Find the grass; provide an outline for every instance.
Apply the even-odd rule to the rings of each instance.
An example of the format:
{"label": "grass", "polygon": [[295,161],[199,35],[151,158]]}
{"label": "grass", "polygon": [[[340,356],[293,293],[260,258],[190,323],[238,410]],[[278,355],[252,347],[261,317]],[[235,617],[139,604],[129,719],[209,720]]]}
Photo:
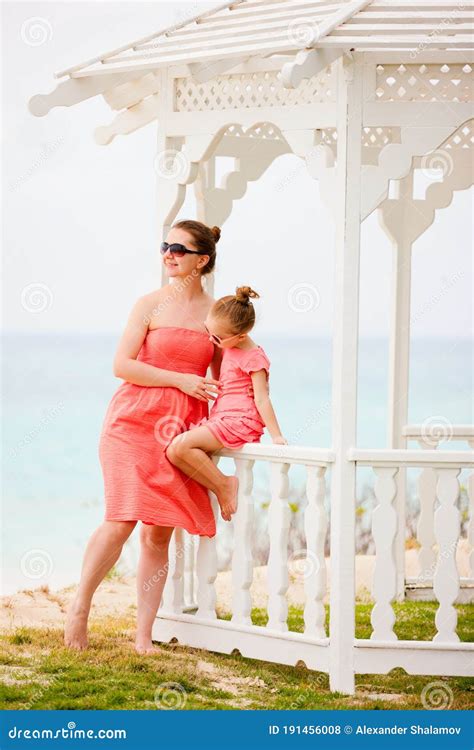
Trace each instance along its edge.
{"label": "grass", "polygon": [[[237,655],[221,655],[173,644],[161,645],[157,654],[145,657],[137,655],[133,649],[133,619],[131,615],[119,620],[115,617],[92,622],[90,649],[80,654],[63,648],[61,630],[22,628],[1,636],[0,672],[2,677],[0,700],[2,709],[161,709],[169,707],[187,709],[423,709],[422,692],[429,683],[442,681],[450,698],[449,709],[471,709],[474,705],[474,680],[470,678],[409,675],[400,667],[385,675],[356,675],[356,696],[349,696],[330,692],[328,674],[307,670],[304,666],[290,667],[247,659]],[[395,630],[400,639],[430,640],[435,633],[434,617],[437,602],[405,602],[393,605],[397,618]],[[462,641],[474,641],[474,604],[456,606],[458,613],[458,633]],[[370,617],[371,604],[356,604],[356,638],[368,638],[371,632]],[[288,623],[291,630],[303,631],[302,610],[290,606]],[[266,621],[266,611],[255,609],[252,613],[253,623],[263,625]]]}

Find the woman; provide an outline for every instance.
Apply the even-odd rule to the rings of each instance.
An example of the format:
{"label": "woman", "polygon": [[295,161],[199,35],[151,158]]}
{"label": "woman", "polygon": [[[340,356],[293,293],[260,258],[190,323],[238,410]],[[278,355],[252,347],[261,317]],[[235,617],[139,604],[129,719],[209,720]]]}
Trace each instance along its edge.
{"label": "woman", "polygon": [[[164,265],[171,283],[139,299],[132,309],[114,359],[114,375],[124,380],[112,397],[105,417],[99,445],[99,453],[104,479],[106,509],[104,522],[93,534],[86,549],[78,592],[68,612],[65,630],[65,644],[73,649],[87,648],[87,622],[93,595],[98,586],[119,558],[123,547],[138,521],[143,521],[140,531],[140,556],[137,573],[137,629],[135,647],[139,653],[152,653],[152,627],[161,599],[168,566],[168,547],[173,528],[178,525],[191,533],[207,536],[215,536],[215,521],[207,490],[170,463],[164,452],[172,438],[208,415],[208,402],[216,397],[221,357],[220,350],[213,345],[202,323],[214,301],[202,288],[202,275],[213,271],[220,232],[218,227],[210,228],[199,222],[190,220],[175,223],[161,247]],[[213,377],[205,377],[209,365]]]}

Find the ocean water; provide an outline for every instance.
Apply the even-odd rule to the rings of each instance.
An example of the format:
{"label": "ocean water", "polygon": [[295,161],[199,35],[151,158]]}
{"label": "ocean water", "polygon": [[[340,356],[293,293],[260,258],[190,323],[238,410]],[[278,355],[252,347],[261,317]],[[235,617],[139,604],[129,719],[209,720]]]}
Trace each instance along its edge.
{"label": "ocean water", "polygon": [[[98,453],[98,442],[103,420],[110,398],[121,382],[112,374],[112,362],[118,340],[116,335],[16,334],[3,335],[3,402],[4,408],[2,534],[3,592],[47,584],[54,588],[72,583],[78,579],[83,550],[89,536],[103,518],[103,485]],[[271,396],[282,430],[292,444],[331,447],[331,341],[327,339],[263,337],[258,340],[271,359]],[[413,340],[411,347],[409,422],[421,423],[435,417],[450,423],[473,423],[473,363],[472,344],[467,340],[427,340]],[[358,381],[358,447],[382,448],[387,446],[388,341],[384,339],[367,339],[360,342]],[[255,477],[255,495],[262,492],[266,482],[266,466],[257,463]],[[301,470],[290,471],[292,486],[299,487],[304,480]],[[358,474],[358,489],[371,480],[371,469]],[[451,441],[444,446],[448,449],[467,447]],[[233,465],[229,458],[221,464],[224,472]]]}

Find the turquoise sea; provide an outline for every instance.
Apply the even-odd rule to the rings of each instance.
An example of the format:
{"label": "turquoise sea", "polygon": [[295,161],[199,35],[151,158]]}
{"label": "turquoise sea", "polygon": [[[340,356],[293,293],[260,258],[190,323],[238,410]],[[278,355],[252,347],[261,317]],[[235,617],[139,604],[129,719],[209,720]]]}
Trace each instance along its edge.
{"label": "turquoise sea", "polygon": [[[3,589],[5,593],[46,584],[54,588],[72,583],[78,578],[83,548],[90,534],[102,519],[103,485],[97,449],[102,423],[110,398],[121,382],[112,375],[112,362],[119,335],[89,335],[8,333],[3,335],[3,400],[4,408],[2,534]],[[292,444],[331,447],[331,343],[329,339],[267,337],[257,339],[271,359],[271,396],[282,430]],[[419,340],[411,343],[411,378],[409,400],[409,422],[419,423],[437,417],[450,423],[473,423],[473,344],[467,340]],[[388,340],[383,339],[361,340],[359,359],[358,446],[369,448],[387,447]],[[256,500],[265,490],[266,466],[257,463],[255,475]],[[296,492],[305,480],[300,471],[289,472]],[[358,477],[358,490],[372,478],[368,469]],[[467,447],[453,442],[443,446],[450,449]],[[230,458],[222,467],[231,466]]]}

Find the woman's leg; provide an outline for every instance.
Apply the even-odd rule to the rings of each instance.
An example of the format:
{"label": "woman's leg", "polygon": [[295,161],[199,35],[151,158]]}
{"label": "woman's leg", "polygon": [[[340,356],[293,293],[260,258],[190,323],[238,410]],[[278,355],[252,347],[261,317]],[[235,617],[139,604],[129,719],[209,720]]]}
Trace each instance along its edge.
{"label": "woman's leg", "polygon": [[137,573],[137,619],[136,650],[140,653],[153,653],[152,637],[152,628],[161,600],[162,594],[168,571],[168,552],[169,542],[173,531],[173,527],[162,527],[143,524],[140,530],[140,555]]}
{"label": "woman's leg", "polygon": [[84,556],[79,587],[75,597],[69,608],[65,626],[64,641],[67,646],[76,649],[83,649],[87,647],[87,623],[93,594],[107,573],[119,559],[123,545],[135,527],[137,521],[104,521],[100,527],[94,532],[88,543]]}
{"label": "woman's leg", "polygon": [[170,461],[182,471],[215,493],[221,509],[221,513],[224,520],[230,520],[231,515],[237,510],[237,497],[238,481],[237,477],[224,475],[213,462],[208,454],[220,450],[223,446],[206,426],[201,426],[190,430],[177,436],[170,444],[166,450],[166,454]]}

